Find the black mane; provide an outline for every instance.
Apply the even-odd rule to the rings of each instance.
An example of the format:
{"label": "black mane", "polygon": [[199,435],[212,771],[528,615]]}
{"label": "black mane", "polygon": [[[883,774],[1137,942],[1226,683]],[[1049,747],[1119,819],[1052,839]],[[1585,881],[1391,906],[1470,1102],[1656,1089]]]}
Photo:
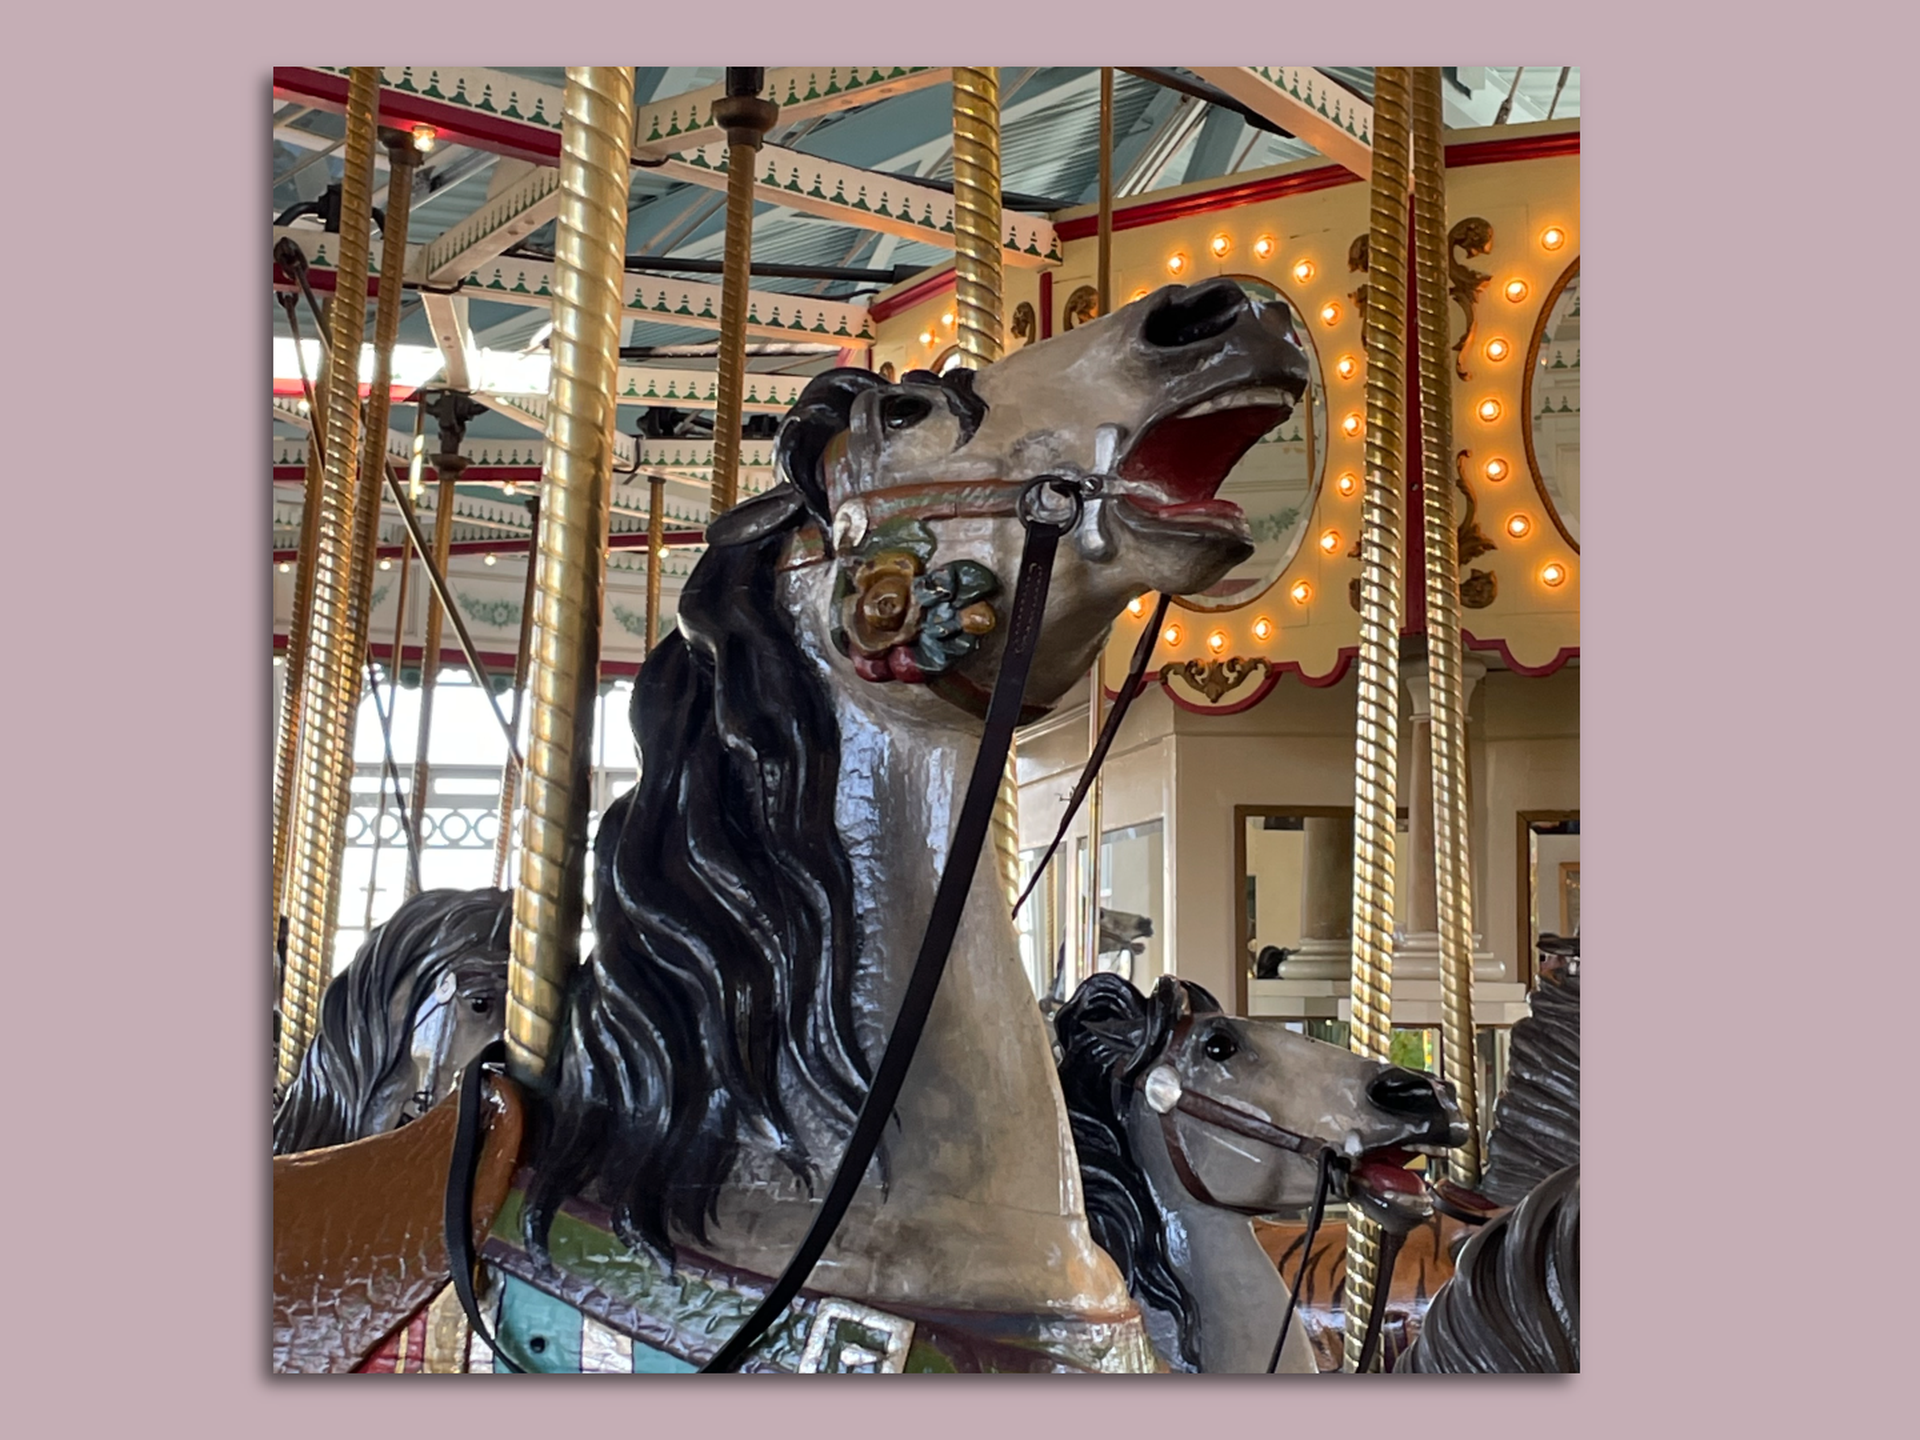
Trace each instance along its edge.
{"label": "black mane", "polygon": [[571,1195],[590,1193],[609,1208],[624,1239],[667,1252],[673,1226],[699,1239],[748,1135],[770,1145],[795,1173],[811,1179],[815,1167],[781,1097],[783,1085],[804,1087],[828,1118],[850,1129],[871,1078],[856,1033],[851,1001],[857,939],[852,871],[834,820],[841,742],[830,699],[777,601],[777,562],[795,527],[809,520],[827,526],[819,459],[860,393],[883,382],[864,371],[839,370],[814,378],[782,426],[778,448],[783,484],[717,520],[680,601],[678,630],[658,644],[643,667],[631,701],[642,779],[602,816],[595,846],[595,951],[572,977],[557,1043],[557,1077],[541,1121],[541,1156],[527,1200],[527,1240],[541,1254],[554,1209]]}
{"label": "black mane", "polygon": [[1577,964],[1557,977],[1546,977],[1530,997],[1530,1015],[1512,1028],[1508,1077],[1494,1108],[1480,1192],[1504,1205],[1515,1204],[1550,1175],[1580,1160],[1580,991]]}
{"label": "black mane", "polygon": [[[351,1142],[370,1133],[369,1113],[376,1098],[394,1082],[408,1057],[412,1021],[445,975],[477,969],[504,977],[511,921],[511,892],[501,890],[428,890],[404,902],[389,920],[372,931],[348,967],[330,983],[323,996],[317,1034],[275,1113],[272,1153],[282,1155]],[[394,1025],[394,1000],[404,994],[407,1024]]]}
{"label": "black mane", "polygon": [[1084,982],[1054,1019],[1060,1052],[1059,1075],[1081,1173],[1086,1210],[1093,1239],[1115,1261],[1134,1296],[1173,1317],[1181,1358],[1194,1370],[1199,1366],[1199,1309],[1173,1267],[1161,1214],[1127,1138],[1126,1124],[1135,1094],[1132,1081],[1158,1057],[1182,1008],[1218,1010],[1217,1000],[1200,987],[1163,976],[1150,1000],[1144,999],[1130,982],[1112,973],[1097,973]]}

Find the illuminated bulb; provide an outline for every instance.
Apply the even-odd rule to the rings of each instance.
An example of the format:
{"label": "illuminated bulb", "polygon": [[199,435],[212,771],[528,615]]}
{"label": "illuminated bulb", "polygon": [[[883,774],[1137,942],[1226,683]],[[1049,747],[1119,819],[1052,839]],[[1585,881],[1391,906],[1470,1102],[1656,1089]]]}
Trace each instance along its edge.
{"label": "illuminated bulb", "polygon": [[1510,347],[1507,341],[1502,338],[1494,338],[1489,341],[1484,349],[1489,360],[1497,362],[1505,359],[1509,353]]}
{"label": "illuminated bulb", "polygon": [[1563,583],[1566,578],[1566,568],[1558,562],[1552,562],[1543,567],[1540,573],[1541,580],[1550,587],[1558,586]]}
{"label": "illuminated bulb", "polygon": [[483,563],[489,566],[497,565],[497,556],[490,552],[483,556]]}
{"label": "illuminated bulb", "polygon": [[933,342],[933,333],[929,330],[921,332],[919,339],[921,344],[930,346]]}
{"label": "illuminated bulb", "polygon": [[510,496],[517,495],[518,491],[518,486],[516,481],[508,480],[503,483],[502,489],[504,493]]}
{"label": "illuminated bulb", "polygon": [[1511,302],[1517,303],[1525,299],[1529,292],[1529,288],[1524,280],[1515,279],[1508,282],[1504,290],[1506,298]]}
{"label": "illuminated bulb", "polygon": [[1209,634],[1207,642],[1210,649],[1216,652],[1222,651],[1226,647],[1227,637],[1224,631],[1217,630]]}
{"label": "illuminated bulb", "polygon": [[428,153],[434,148],[437,138],[437,133],[434,127],[423,122],[412,127],[411,134],[413,147],[420,153]]}
{"label": "illuminated bulb", "polygon": [[1351,496],[1357,488],[1357,479],[1352,473],[1348,472],[1340,475],[1336,485],[1340,494],[1344,496]]}
{"label": "illuminated bulb", "polygon": [[1223,258],[1231,251],[1231,242],[1228,236],[1224,234],[1217,234],[1211,239],[1209,247],[1215,258]]}
{"label": "illuminated bulb", "polygon": [[1272,256],[1276,248],[1274,240],[1269,236],[1262,236],[1254,243],[1253,250],[1257,259],[1266,260]]}
{"label": "illuminated bulb", "polygon": [[1528,517],[1522,514],[1516,514],[1509,519],[1506,526],[1508,533],[1515,538],[1520,538],[1528,534],[1531,528],[1531,523]]}
{"label": "illuminated bulb", "polygon": [[1540,240],[1543,248],[1552,251],[1560,249],[1565,241],[1564,231],[1557,227],[1550,226],[1541,233]]}
{"label": "illuminated bulb", "polygon": [[1321,309],[1320,316],[1324,323],[1331,326],[1338,322],[1341,312],[1339,305],[1334,302],[1328,302]]}
{"label": "illuminated bulb", "polygon": [[1169,625],[1163,630],[1162,639],[1168,646],[1177,646],[1181,639],[1181,632],[1178,625]]}
{"label": "illuminated bulb", "polygon": [[1506,461],[1497,457],[1488,460],[1484,468],[1484,474],[1489,481],[1497,483],[1505,478],[1508,472],[1508,466]]}
{"label": "illuminated bulb", "polygon": [[1135,291],[1131,297],[1131,301],[1138,301],[1145,298],[1149,293],[1147,289],[1142,288]]}
{"label": "illuminated bulb", "polygon": [[668,553],[666,548],[663,546],[656,549],[653,553],[653,557],[655,561],[665,563]]}
{"label": "illuminated bulb", "polygon": [[301,399],[297,404],[297,408],[299,413],[304,416],[310,413],[310,406],[308,401]]}
{"label": "illuminated bulb", "polygon": [[1343,379],[1352,379],[1358,368],[1356,359],[1351,355],[1340,358],[1336,365],[1336,373]]}
{"label": "illuminated bulb", "polygon": [[282,573],[290,573],[292,569],[291,562],[283,561],[278,563],[278,570]]}
{"label": "illuminated bulb", "polygon": [[1167,267],[1170,273],[1177,275],[1183,272],[1188,263],[1188,258],[1182,253],[1176,252],[1167,259]]}
{"label": "illuminated bulb", "polygon": [[1312,591],[1310,585],[1304,581],[1299,581],[1291,589],[1290,594],[1295,603],[1304,605],[1310,599]]}
{"label": "illuminated bulb", "polygon": [[1502,412],[1501,405],[1496,399],[1489,398],[1482,401],[1477,408],[1477,413],[1482,420],[1489,423],[1497,420]]}
{"label": "illuminated bulb", "polygon": [[390,558],[382,557],[378,563],[378,568],[383,571],[389,571],[392,567],[392,562]]}
{"label": "illuminated bulb", "polygon": [[950,328],[955,325],[955,315],[951,312],[947,312],[942,315],[941,319],[944,326]]}
{"label": "illuminated bulb", "polygon": [[1330,530],[1323,533],[1319,540],[1319,544],[1323,551],[1330,555],[1336,552],[1340,545],[1340,537],[1337,531]]}
{"label": "illuminated bulb", "polygon": [[1136,618],[1143,614],[1144,610],[1144,606],[1142,600],[1137,597],[1128,603],[1127,610]]}
{"label": "illuminated bulb", "polygon": [[1350,437],[1356,436],[1361,432],[1362,422],[1360,415],[1353,412],[1343,419],[1341,426],[1343,433]]}
{"label": "illuminated bulb", "polygon": [[1252,627],[1255,638],[1263,642],[1271,638],[1273,631],[1273,624],[1268,618],[1263,616],[1257,619]]}
{"label": "illuminated bulb", "polygon": [[1315,272],[1315,268],[1311,261],[1303,259],[1294,266],[1292,272],[1297,281],[1303,284],[1310,280]]}

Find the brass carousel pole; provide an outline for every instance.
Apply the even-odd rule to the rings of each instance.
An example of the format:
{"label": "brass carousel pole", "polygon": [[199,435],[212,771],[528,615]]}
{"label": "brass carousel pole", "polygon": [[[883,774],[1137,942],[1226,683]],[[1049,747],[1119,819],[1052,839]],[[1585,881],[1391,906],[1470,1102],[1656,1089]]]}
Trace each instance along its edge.
{"label": "brass carousel pole", "polygon": [[283,1087],[293,1077],[317,1027],[321,995],[331,975],[351,766],[351,734],[362,656],[352,633],[351,553],[356,537],[355,486],[360,434],[357,363],[365,321],[378,68],[353,67],[349,83],[335,306],[331,318],[331,353],[339,359],[327,372],[326,474],[321,485],[312,554],[311,633],[301,686],[299,774],[289,804],[291,891],[277,1074]]}
{"label": "brass carousel pole", "polygon": [[[1100,80],[1099,173],[1096,285],[1098,314],[1109,313],[1111,296],[1113,79],[1113,67],[1102,67]],[[1089,856],[1084,938],[1082,943],[1083,979],[1096,971],[1100,949],[1101,839],[1103,832],[1103,783],[1096,771],[1086,797]],[[1101,661],[1097,656],[1089,677],[1089,705],[1088,728],[1090,755],[1097,746],[1103,723],[1104,689]]]}
{"label": "brass carousel pole", "polygon": [[[513,821],[522,765],[519,755],[510,752],[503,767],[492,884],[497,889],[506,885],[512,843]],[[510,725],[514,735],[518,735],[526,688],[535,602],[535,582],[536,568],[530,551],[525,575],[520,629],[516,652]],[[529,532],[537,545],[539,529],[539,501],[537,495],[528,503]]]}
{"label": "brass carousel pole", "polygon": [[560,208],[555,248],[551,392],[538,541],[521,873],[515,895],[506,1025],[510,1070],[524,1085],[543,1086],[548,1078],[567,975],[577,962],[584,903],[591,753],[609,513],[633,108],[633,71],[627,67],[569,67],[563,101]]}
{"label": "brass carousel pole", "polygon": [[758,96],[764,82],[763,67],[726,67],[725,95],[712,105],[712,120],[726,130],[728,171],[718,389],[712,456],[712,513],[716,515],[732,507],[738,499],[738,473],[742,431],[746,333],[756,157],[765,133],[777,120],[778,106]]}
{"label": "brass carousel pole", "polygon": [[[953,163],[957,349],[967,364],[978,370],[1001,358],[1003,346],[1003,233],[1000,170],[1000,120],[998,70],[994,67],[954,67],[953,72]],[[1011,908],[1020,891],[1017,763],[1015,749],[1010,746],[992,827],[994,845]]]}
{"label": "brass carousel pole", "polygon": [[[1353,1052],[1385,1061],[1389,1057],[1396,810],[1404,452],[1405,304],[1407,289],[1409,75],[1406,66],[1377,68],[1367,293],[1364,317],[1366,365],[1365,487],[1362,496],[1360,622],[1356,724],[1355,833],[1350,1040]],[[1346,1258],[1344,1351],[1346,1369],[1357,1369],[1365,1331],[1375,1306],[1381,1242],[1380,1226],[1362,1216],[1350,1215]]]}
{"label": "brass carousel pole", "polygon": [[1469,1188],[1477,1186],[1481,1165],[1472,992],[1472,894],[1465,786],[1466,754],[1458,548],[1453,497],[1446,190],[1440,70],[1434,66],[1412,69],[1412,217],[1422,454],[1427,656],[1432,721],[1430,729],[1436,892],[1442,990],[1442,1029],[1445,1078],[1453,1085],[1467,1125],[1468,1140],[1448,1158],[1448,1178]]}
{"label": "brass carousel pole", "polygon": [[[424,847],[424,812],[430,786],[429,754],[435,689],[444,621],[443,606],[430,602],[426,611],[419,683],[420,693],[415,755],[409,811],[411,828]],[[465,461],[457,453],[458,440],[449,440],[445,421],[440,427],[442,452],[434,456],[438,479],[431,567],[444,576],[449,562],[457,482]],[[407,896],[419,894],[420,878],[417,871],[409,874]]]}
{"label": "brass carousel pole", "polygon": [[644,612],[646,632],[643,644],[643,661],[657,642],[658,619],[661,600],[661,572],[665,554],[664,529],[664,476],[649,475],[648,556]]}

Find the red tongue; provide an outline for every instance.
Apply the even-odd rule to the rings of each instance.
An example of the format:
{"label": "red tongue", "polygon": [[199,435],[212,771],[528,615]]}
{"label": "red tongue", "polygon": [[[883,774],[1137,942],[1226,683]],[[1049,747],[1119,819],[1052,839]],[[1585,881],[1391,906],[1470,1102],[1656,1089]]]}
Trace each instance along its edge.
{"label": "red tongue", "polygon": [[1412,1158],[1411,1153],[1397,1148],[1370,1152],[1355,1163],[1352,1174],[1365,1188],[1378,1192],[1393,1192],[1405,1194],[1419,1194],[1424,1188],[1421,1176],[1402,1167]]}
{"label": "red tongue", "polygon": [[1259,406],[1231,409],[1197,417],[1161,421],[1143,436],[1118,471],[1123,478],[1150,481],[1189,503],[1209,501],[1230,470],[1253,444],[1279,421],[1281,407]]}

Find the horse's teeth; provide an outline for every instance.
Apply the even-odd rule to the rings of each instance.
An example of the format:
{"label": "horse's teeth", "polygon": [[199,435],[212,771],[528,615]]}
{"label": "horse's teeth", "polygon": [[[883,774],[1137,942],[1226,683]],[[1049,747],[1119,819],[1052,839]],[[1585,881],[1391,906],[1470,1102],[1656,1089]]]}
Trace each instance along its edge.
{"label": "horse's teeth", "polygon": [[1351,1158],[1358,1158],[1363,1152],[1364,1147],[1357,1132],[1350,1130],[1343,1143],[1344,1153]]}

